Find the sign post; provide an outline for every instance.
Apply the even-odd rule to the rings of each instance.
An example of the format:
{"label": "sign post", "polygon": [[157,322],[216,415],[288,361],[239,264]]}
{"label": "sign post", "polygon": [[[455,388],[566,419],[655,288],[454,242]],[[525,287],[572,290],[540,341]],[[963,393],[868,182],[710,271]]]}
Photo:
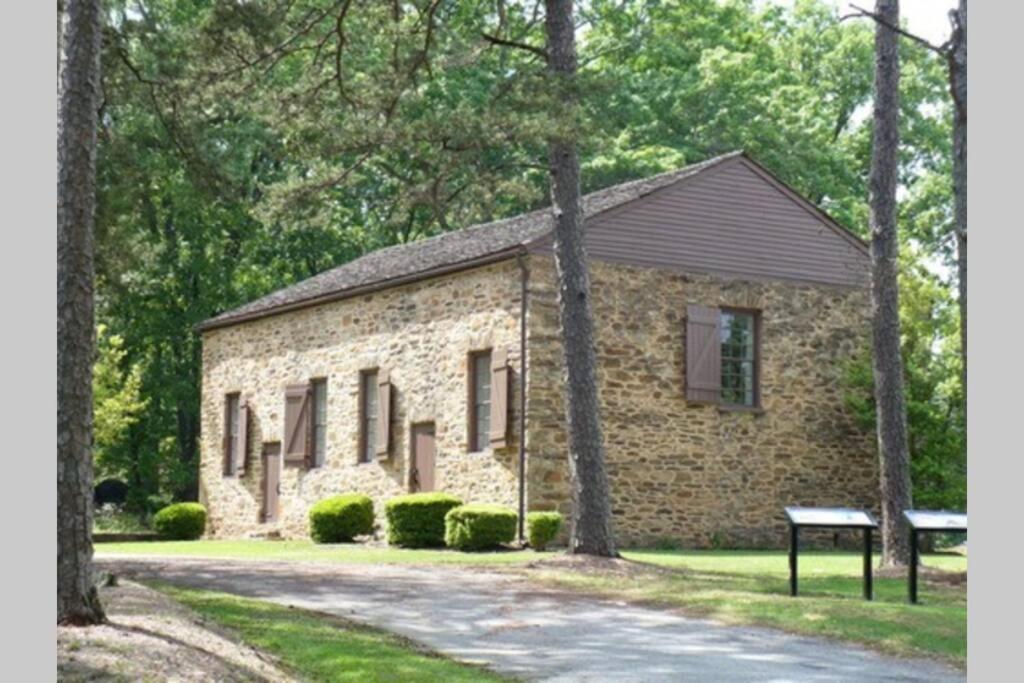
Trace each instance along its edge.
{"label": "sign post", "polygon": [[939,511],[907,510],[902,513],[909,525],[909,535],[911,557],[908,575],[908,597],[911,604],[918,604],[919,532],[967,532],[967,514]]}
{"label": "sign post", "polygon": [[790,575],[790,596],[798,596],[798,563],[799,531],[800,527],[862,529],[864,534],[863,555],[864,597],[868,600],[873,600],[872,551],[872,542],[873,530],[878,528],[878,524],[868,511],[845,508],[818,508],[788,507],[784,509],[790,523],[790,549],[789,553]]}

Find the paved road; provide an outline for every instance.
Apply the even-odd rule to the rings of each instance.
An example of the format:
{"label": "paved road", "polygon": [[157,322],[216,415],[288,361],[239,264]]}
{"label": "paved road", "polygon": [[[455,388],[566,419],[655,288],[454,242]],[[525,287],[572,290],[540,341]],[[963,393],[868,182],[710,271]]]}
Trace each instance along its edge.
{"label": "paved road", "polygon": [[927,660],[906,660],[882,656],[859,647],[758,628],[726,626],[668,611],[538,589],[513,576],[465,569],[367,565],[318,565],[302,563],[99,557],[98,566],[122,575],[161,579],[175,584],[213,589],[331,613],[399,633],[457,659],[481,663],[497,671],[534,681],[695,681],[772,683],[855,681],[859,683],[965,681],[963,673]]}

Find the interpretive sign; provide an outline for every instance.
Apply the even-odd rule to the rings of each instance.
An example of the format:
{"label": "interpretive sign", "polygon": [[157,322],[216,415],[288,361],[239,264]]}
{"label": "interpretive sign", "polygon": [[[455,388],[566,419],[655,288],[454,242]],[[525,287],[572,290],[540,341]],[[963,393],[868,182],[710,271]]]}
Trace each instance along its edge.
{"label": "interpretive sign", "polygon": [[872,533],[879,525],[867,511],[848,508],[830,508],[786,507],[785,511],[790,525],[790,594],[795,597],[798,593],[798,563],[799,531],[801,527],[862,529],[864,534],[864,595],[867,600],[873,600],[872,554]]}
{"label": "interpretive sign", "polygon": [[939,511],[907,510],[902,513],[909,524],[910,544],[911,555],[908,576],[908,595],[910,603],[917,604],[918,598],[919,532],[936,532],[967,533],[967,515],[962,513]]}
{"label": "interpretive sign", "polygon": [[815,526],[835,528],[842,528],[846,527],[859,528],[868,527],[877,528],[877,524],[868,512],[863,510],[844,508],[820,508],[788,507],[784,509],[791,524],[808,527]]}

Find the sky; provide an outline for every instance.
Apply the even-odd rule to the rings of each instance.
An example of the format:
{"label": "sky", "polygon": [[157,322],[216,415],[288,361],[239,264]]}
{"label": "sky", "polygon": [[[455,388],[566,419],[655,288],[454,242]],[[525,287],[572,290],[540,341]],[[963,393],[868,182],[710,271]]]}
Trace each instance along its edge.
{"label": "sky", "polygon": [[[956,0],[900,0],[900,16],[905,22],[905,26],[909,31],[922,37],[937,45],[942,43],[948,38],[950,31],[948,11],[957,5]],[[841,14],[852,13],[850,0],[824,0],[840,9]],[[852,3],[869,10],[874,10],[874,0],[852,0]],[[794,0],[766,0],[782,6],[792,6]]]}

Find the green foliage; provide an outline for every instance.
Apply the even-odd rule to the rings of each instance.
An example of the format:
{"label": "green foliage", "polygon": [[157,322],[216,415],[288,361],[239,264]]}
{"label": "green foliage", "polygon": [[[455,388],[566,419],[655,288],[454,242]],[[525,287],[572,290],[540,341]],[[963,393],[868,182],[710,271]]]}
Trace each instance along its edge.
{"label": "green foliage", "polygon": [[529,546],[536,550],[542,550],[557,537],[562,525],[562,515],[554,511],[537,511],[528,513],[526,520]]}
{"label": "green foliage", "polygon": [[462,505],[461,499],[447,493],[432,492],[428,493],[417,493],[400,496],[388,500],[385,505],[385,513],[388,527],[387,538],[389,544],[404,547],[431,547],[444,545],[445,539],[445,517],[449,510]]}
{"label": "green foliage", "polygon": [[138,423],[150,400],[141,396],[143,367],[141,363],[134,363],[125,368],[127,353],[124,340],[121,336],[110,334],[107,325],[100,324],[97,329],[97,359],[93,367],[94,437],[94,446],[96,478],[121,477],[126,474],[125,447],[131,428]]}
{"label": "green foliage", "polygon": [[[960,380],[959,315],[951,294],[938,277],[919,263],[920,255],[906,244],[901,255],[900,297],[904,375],[914,505],[919,508],[966,510],[966,444]],[[867,429],[875,430],[874,384],[869,349],[864,349],[845,371],[846,400]]]}
{"label": "green foliage", "polygon": [[466,504],[449,510],[445,517],[445,545],[460,550],[480,550],[493,548],[514,541],[518,516],[516,512],[504,506],[481,504]]}
{"label": "green foliage", "polygon": [[652,549],[663,551],[675,551],[681,549],[681,545],[677,538],[669,536],[662,536],[655,539],[652,545]]}
{"label": "green foliage", "polygon": [[207,517],[207,513],[205,507],[198,503],[176,503],[163,508],[153,516],[153,527],[160,536],[173,540],[194,540],[199,538],[204,531]]}
{"label": "green foliage", "polygon": [[107,503],[97,507],[94,514],[93,523],[93,533],[142,533],[151,531],[150,527],[145,523],[144,519],[137,514],[123,510],[123,506]]}
{"label": "green foliage", "polygon": [[309,527],[312,540],[317,543],[351,542],[355,536],[373,533],[374,518],[372,499],[364,494],[346,494],[321,500],[312,506],[309,511]]}

